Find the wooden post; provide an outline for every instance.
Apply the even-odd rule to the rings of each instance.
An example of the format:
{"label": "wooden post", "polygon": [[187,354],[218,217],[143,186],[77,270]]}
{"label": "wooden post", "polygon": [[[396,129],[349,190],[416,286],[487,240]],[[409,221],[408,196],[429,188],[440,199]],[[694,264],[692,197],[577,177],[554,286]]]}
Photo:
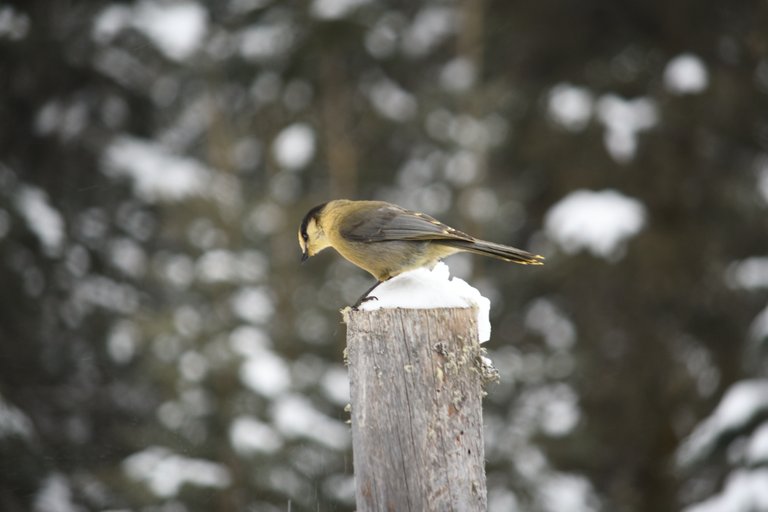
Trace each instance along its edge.
{"label": "wooden post", "polygon": [[358,512],[486,511],[487,505],[482,424],[482,372],[479,366],[480,349],[474,310],[469,308],[446,308],[442,309],[381,309],[373,311],[346,311],[347,351],[351,388],[353,455]]}

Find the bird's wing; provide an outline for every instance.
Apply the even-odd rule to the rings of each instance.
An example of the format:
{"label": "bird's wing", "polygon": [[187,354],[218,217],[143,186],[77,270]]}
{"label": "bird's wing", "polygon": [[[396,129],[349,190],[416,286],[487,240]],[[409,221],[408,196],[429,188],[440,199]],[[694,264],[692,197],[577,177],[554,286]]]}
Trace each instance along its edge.
{"label": "bird's wing", "polygon": [[472,237],[448,226],[425,214],[390,205],[385,205],[359,211],[347,217],[340,229],[341,236],[349,241],[374,242],[412,240],[459,240],[474,241]]}

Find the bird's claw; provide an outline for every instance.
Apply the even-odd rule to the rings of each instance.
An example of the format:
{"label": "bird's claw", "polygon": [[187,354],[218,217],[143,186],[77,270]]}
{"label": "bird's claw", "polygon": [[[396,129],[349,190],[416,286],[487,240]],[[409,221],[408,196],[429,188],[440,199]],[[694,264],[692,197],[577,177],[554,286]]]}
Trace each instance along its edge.
{"label": "bird's claw", "polygon": [[374,296],[362,296],[352,307],[353,310],[357,311],[359,310],[359,306],[366,302],[374,300],[378,300],[378,297]]}

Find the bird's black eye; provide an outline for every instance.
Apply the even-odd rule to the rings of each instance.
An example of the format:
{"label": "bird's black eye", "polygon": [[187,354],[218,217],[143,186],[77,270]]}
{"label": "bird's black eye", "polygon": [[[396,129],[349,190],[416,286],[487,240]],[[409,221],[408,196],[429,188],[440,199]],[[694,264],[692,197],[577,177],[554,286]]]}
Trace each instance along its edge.
{"label": "bird's black eye", "polygon": [[302,237],[305,242],[308,241],[309,237],[307,233],[305,232],[306,233],[302,233]]}

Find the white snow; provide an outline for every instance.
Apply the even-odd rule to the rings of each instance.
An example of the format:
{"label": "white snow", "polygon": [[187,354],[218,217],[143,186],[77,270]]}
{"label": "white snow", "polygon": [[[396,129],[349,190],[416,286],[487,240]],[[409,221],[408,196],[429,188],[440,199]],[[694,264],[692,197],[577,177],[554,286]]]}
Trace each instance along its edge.
{"label": "white snow", "polygon": [[77,100],[66,102],[55,100],[49,100],[38,110],[35,116],[34,127],[36,133],[42,135],[55,135],[61,139],[67,141],[77,138],[87,126],[89,121],[89,106],[83,101]]}
{"label": "white snow", "polygon": [[136,289],[129,285],[115,281],[104,276],[92,274],[78,280],[71,297],[72,302],[79,307],[96,307],[124,314],[129,314],[135,311],[139,303],[139,295]]}
{"label": "white snow", "polygon": [[54,472],[45,479],[34,497],[33,507],[32,508],[33,512],[80,512],[84,510],[73,502],[73,494],[68,481],[65,476]]}
{"label": "white snow", "polygon": [[540,418],[540,425],[543,432],[552,437],[564,436],[571,432],[581,420],[582,414],[578,404],[578,398],[573,389],[566,385],[557,385],[544,388],[543,397],[546,397],[541,405]]}
{"label": "white snow", "polygon": [[570,131],[579,131],[584,129],[591,120],[594,103],[594,98],[588,89],[565,83],[556,86],[550,91],[548,99],[548,113],[552,120]]}
{"label": "white snow", "polygon": [[331,368],[327,370],[320,381],[320,386],[326,396],[333,402],[342,406],[350,402],[350,388],[349,377],[347,369],[339,365]]}
{"label": "white snow", "polygon": [[231,484],[231,476],[226,467],[220,464],[200,459],[190,458],[175,454],[165,447],[153,446],[127,457],[122,464],[124,472],[132,479],[145,482],[154,494],[161,497],[171,497],[177,495],[181,487],[186,484],[206,487],[225,488]]}
{"label": "white snow", "polygon": [[193,382],[200,382],[208,373],[210,364],[204,356],[197,352],[189,349],[188,351],[184,352],[178,360],[178,368],[181,375],[186,381]]}
{"label": "white snow", "polygon": [[147,202],[174,201],[193,196],[200,196],[205,194],[210,185],[211,171],[196,160],[172,154],[161,145],[132,137],[122,136],[113,141],[106,149],[104,170],[106,174],[114,176],[127,176],[132,180],[135,193]]}
{"label": "white snow", "polygon": [[624,163],[632,159],[636,153],[638,133],[651,128],[658,122],[658,115],[656,103],[651,99],[642,97],[631,100],[626,100],[613,94],[608,94],[601,97],[597,102],[597,117],[605,127],[604,143],[610,155],[619,163]]}
{"label": "white snow", "polygon": [[105,8],[95,17],[92,32],[92,36],[97,42],[104,43],[109,43],[116,35],[130,24],[132,17],[132,9],[124,5],[112,4]]}
{"label": "white snow", "polygon": [[467,149],[458,149],[449,156],[443,168],[443,172],[447,180],[463,189],[471,183],[475,181],[480,171],[480,163],[478,153]]}
{"label": "white snow", "polygon": [[201,45],[207,30],[207,11],[198,3],[189,1],[157,2],[149,0],[139,1],[132,9],[122,5],[111,5],[100,12],[94,21],[93,36],[98,42],[108,43],[119,33],[126,28],[131,27],[145,34],[165,56],[173,60],[182,61],[193,55]]}
{"label": "white snow", "polygon": [[452,92],[459,93],[468,91],[475,83],[477,78],[477,71],[472,61],[466,58],[456,58],[446,64],[440,73],[439,80],[442,87],[446,90]]}
{"label": "white snow", "polygon": [[371,1],[372,0],[314,0],[311,7],[311,13],[317,18],[329,20],[343,18],[359,7]]}
{"label": "white snow", "polygon": [[417,103],[414,97],[394,82],[386,78],[381,78],[371,85],[368,91],[368,95],[371,102],[376,111],[384,117],[396,121],[405,121],[412,118],[415,114],[417,110]]}
{"label": "white snow", "polygon": [[236,292],[231,299],[231,306],[234,313],[241,319],[254,324],[258,324],[263,323],[270,319],[274,311],[274,305],[268,288],[264,286],[250,286],[243,287]]}
{"label": "white snow", "polygon": [[107,352],[113,361],[119,364],[125,364],[131,361],[138,350],[139,338],[139,331],[137,326],[132,322],[128,320],[120,320],[113,325],[107,338]]}
{"label": "white snow", "polygon": [[23,39],[28,33],[30,26],[30,20],[28,16],[22,12],[16,10],[9,5],[0,6],[0,39],[7,39],[13,41],[17,41]]}
{"label": "white snow", "polygon": [[746,450],[746,463],[754,465],[764,464],[768,463],[768,422],[765,422],[756,429],[750,438]]}
{"label": "white snow", "polygon": [[399,38],[400,17],[395,16],[381,16],[368,31],[365,37],[365,44],[366,48],[371,55],[377,58],[386,58],[392,55],[396,49]]}
{"label": "white snow", "polygon": [[339,421],[333,419],[318,411],[306,397],[299,395],[286,395],[273,402],[273,408],[272,412],[275,424],[279,432],[285,436],[293,438],[305,438],[310,439],[334,449],[339,450],[347,448],[350,440],[348,427]]}
{"label": "white snow", "polygon": [[678,451],[677,455],[678,463],[684,466],[701,459],[711,451],[721,436],[745,425],[760,413],[768,410],[768,378],[738,381],[730,387],[712,414],[703,421],[684,442]]}
{"label": "white snow", "polygon": [[513,491],[497,486],[488,489],[488,512],[521,512],[522,508],[520,507],[518,498]]}
{"label": "white snow", "polygon": [[237,452],[243,454],[248,454],[257,452],[271,454],[281,449],[283,445],[283,441],[279,434],[269,425],[249,416],[240,416],[234,420],[230,426],[229,433],[230,443]]}
{"label": "white snow", "polygon": [[271,341],[263,330],[249,325],[244,325],[235,329],[230,335],[229,341],[230,349],[244,358],[239,370],[239,379],[249,389],[265,397],[274,398],[286,392],[291,384],[291,373],[286,360],[270,350]]}
{"label": "white snow", "polygon": [[38,238],[47,254],[51,256],[59,255],[64,241],[64,220],[60,213],[51,206],[46,192],[31,186],[26,186],[19,191],[16,201],[17,208],[31,230]]}
{"label": "white snow", "polygon": [[314,130],[307,124],[303,123],[295,123],[285,128],[278,134],[273,143],[272,148],[274,156],[280,166],[289,170],[299,170],[307,166],[314,156],[315,152],[316,143]]}
{"label": "white snow", "polygon": [[462,147],[475,151],[497,145],[503,141],[508,129],[506,121],[499,116],[492,115],[485,118],[478,118],[465,114],[453,117],[447,126],[450,139]]}
{"label": "white snow", "polygon": [[475,308],[477,312],[477,324],[480,343],[490,340],[491,327],[489,318],[490,300],[482,296],[478,290],[459,278],[450,278],[450,269],[445,263],[439,262],[433,269],[421,268],[403,273],[379,285],[371,294],[379,300],[369,300],[361,304],[360,309],[369,311],[384,308],[403,308],[418,309],[441,308]]}
{"label": "white snow", "polygon": [[458,28],[459,22],[457,10],[453,7],[433,6],[421,9],[415,16],[412,22],[403,35],[402,40],[402,46],[405,53],[412,57],[419,57],[427,54]]}
{"label": "white snow", "polygon": [[0,208],[0,241],[4,238],[10,230],[11,224],[10,215],[4,210]]}
{"label": "white snow", "polygon": [[148,258],[144,250],[143,246],[132,239],[127,237],[120,237],[111,240],[109,243],[109,260],[112,265],[123,272],[127,275],[133,277],[139,277],[143,275],[146,270]]}
{"label": "white snow", "polygon": [[753,321],[751,325],[749,330],[750,336],[753,340],[761,340],[766,337],[768,337],[768,306],[759,313]]}
{"label": "white snow", "polygon": [[534,301],[527,310],[525,318],[525,324],[526,328],[541,335],[549,347],[554,350],[565,350],[570,348],[576,342],[576,333],[574,325],[569,318],[565,316],[555,304],[549,300],[541,298]]}
{"label": "white snow", "polygon": [[226,282],[238,283],[253,282],[259,280],[264,277],[267,271],[267,261],[263,254],[257,251],[245,251],[238,253],[222,249],[216,249],[203,253],[196,263],[196,273],[200,281],[211,283]]}
{"label": "white snow", "polygon": [[468,188],[463,191],[459,199],[459,203],[463,213],[472,221],[482,224],[486,223],[496,218],[499,214],[499,202],[496,191],[492,187],[476,187]]}
{"label": "white snow", "polygon": [[268,24],[260,24],[251,26],[243,30],[240,35],[240,54],[246,59],[253,62],[262,62],[277,58],[290,50],[293,45],[296,38],[294,27],[289,23],[285,21],[278,21]]}
{"label": "white snow", "polygon": [[663,77],[665,86],[670,92],[678,94],[689,94],[698,93],[704,90],[708,85],[709,80],[707,68],[702,60],[696,55],[689,53],[685,53],[677,56],[670,60],[665,69]]}
{"label": "white snow", "polygon": [[248,358],[240,367],[239,376],[242,383],[254,392],[266,397],[273,398],[283,393],[289,388],[291,380],[289,369],[283,358],[266,349],[262,349]]}
{"label": "white snow", "polygon": [[564,511],[575,512],[585,512],[597,510],[596,499],[590,482],[584,477],[572,474],[562,473],[555,473],[551,476],[547,475],[541,482],[539,493],[545,510],[549,512],[560,512]]}
{"label": "white snow", "polygon": [[4,440],[7,436],[18,436],[31,439],[34,431],[33,425],[30,419],[19,409],[4,400],[0,394],[0,440]]}
{"label": "white snow", "polygon": [[271,345],[271,341],[265,332],[261,329],[248,325],[243,325],[234,329],[229,336],[229,344],[233,352],[237,353],[247,358],[256,356],[264,349]]}
{"label": "white snow", "polygon": [[768,257],[752,257],[734,263],[729,266],[726,272],[726,280],[729,286],[736,288],[741,288],[750,290],[754,290],[762,288],[768,288]]}
{"label": "white snow", "polygon": [[763,156],[760,160],[759,167],[757,170],[757,185],[761,195],[764,201],[768,204],[768,156]]}
{"label": "white snow", "polygon": [[272,2],[272,0],[231,0],[227,6],[230,12],[237,15],[242,15],[250,12],[254,10],[262,8]]}
{"label": "white snow", "polygon": [[722,493],[694,505],[685,508],[682,512],[742,512],[768,510],[768,467],[759,469],[749,470],[744,469],[735,471],[729,475]]}
{"label": "white snow", "polygon": [[182,1],[168,2],[154,2],[146,0],[141,2],[136,6],[134,23],[135,27],[145,33],[162,52],[169,58],[176,60],[183,60],[193,55],[200,46],[207,30],[207,12],[199,3]]}
{"label": "white snow", "polygon": [[646,212],[642,202],[612,190],[595,191],[580,189],[569,194],[550,209],[546,216],[545,227],[547,234],[568,253],[575,253],[585,248],[596,256],[606,258],[618,257],[625,241],[639,233],[645,224]]}

